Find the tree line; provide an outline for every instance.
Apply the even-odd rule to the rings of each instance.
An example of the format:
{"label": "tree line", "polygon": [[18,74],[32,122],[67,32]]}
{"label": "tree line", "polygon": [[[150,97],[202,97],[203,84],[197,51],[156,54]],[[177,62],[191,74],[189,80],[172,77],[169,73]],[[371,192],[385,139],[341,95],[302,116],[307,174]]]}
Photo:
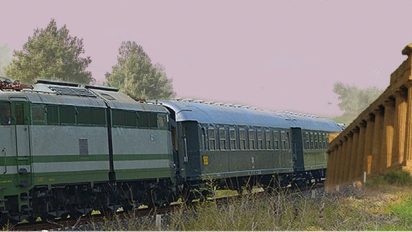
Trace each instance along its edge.
{"label": "tree line", "polygon": [[[7,66],[3,67],[5,62],[0,59],[0,70],[4,70],[3,74],[13,79],[19,80],[25,83],[33,83],[38,79],[45,79],[58,80],[86,84],[90,84],[96,82],[90,71],[87,71],[87,67],[92,61],[91,57],[85,55],[85,51],[83,43],[83,39],[70,35],[69,31],[66,25],[59,28],[53,18],[49,23],[46,28],[41,28],[35,29],[33,34],[23,46],[22,50],[17,50],[13,52],[13,56],[11,61]],[[145,51],[142,46],[133,41],[126,41],[121,43],[118,53],[117,62],[112,68],[112,71],[105,74],[105,85],[118,88],[135,99],[164,99],[173,97],[175,95],[172,84],[172,80],[168,78],[164,69],[161,65],[153,63]]]}
{"label": "tree line", "polygon": [[[35,29],[33,34],[23,46],[22,50],[14,51],[11,61],[8,56],[9,51],[6,46],[0,46],[0,76],[5,75],[26,83],[34,83],[37,78],[58,80],[89,84],[95,82],[90,72],[86,70],[92,59],[86,56],[82,39],[71,35],[66,25],[58,29],[56,22],[53,18],[45,28]],[[160,64],[153,64],[150,58],[141,45],[133,41],[123,41],[118,51],[117,62],[112,68],[111,72],[105,74],[105,85],[118,88],[123,92],[136,99],[164,99],[173,97],[175,94],[173,90],[172,81],[168,78],[164,69]],[[362,89],[339,82],[334,85],[333,91],[339,96],[339,106],[343,114],[334,120],[348,124],[374,100],[378,97],[382,90],[375,88]]]}

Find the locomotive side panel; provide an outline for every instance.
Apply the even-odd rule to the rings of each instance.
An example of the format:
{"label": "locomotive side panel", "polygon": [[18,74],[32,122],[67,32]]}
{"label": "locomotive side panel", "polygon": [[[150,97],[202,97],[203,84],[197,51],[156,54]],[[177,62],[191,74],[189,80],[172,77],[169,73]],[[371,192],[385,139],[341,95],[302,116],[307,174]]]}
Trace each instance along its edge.
{"label": "locomotive side panel", "polygon": [[168,130],[152,129],[117,128],[113,128],[112,131],[113,139],[114,167],[117,180],[138,179],[148,179],[171,177],[172,156],[171,149],[170,133]]}
{"label": "locomotive side panel", "polygon": [[31,127],[31,136],[34,185],[62,183],[91,182],[108,181],[109,162],[107,142],[107,127],[69,126],[35,125]]}
{"label": "locomotive side panel", "polygon": [[19,189],[16,185],[17,179],[16,153],[15,131],[14,126],[10,125],[0,125],[0,139],[1,143],[0,152],[0,183],[2,191],[1,190],[1,195],[7,195],[14,194]]}

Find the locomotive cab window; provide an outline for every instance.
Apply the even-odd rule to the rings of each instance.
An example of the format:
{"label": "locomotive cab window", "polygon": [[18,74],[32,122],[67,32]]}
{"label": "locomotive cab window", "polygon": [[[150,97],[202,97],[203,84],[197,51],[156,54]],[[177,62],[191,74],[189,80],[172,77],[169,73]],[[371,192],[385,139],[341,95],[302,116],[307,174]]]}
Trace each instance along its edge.
{"label": "locomotive cab window", "polygon": [[141,128],[149,128],[153,129],[158,127],[158,121],[157,114],[152,112],[139,112],[138,115],[139,115],[138,122],[138,127]]}
{"label": "locomotive cab window", "polygon": [[167,114],[157,114],[157,124],[159,129],[168,129],[167,118]]}
{"label": "locomotive cab window", "polygon": [[122,127],[136,127],[137,123],[137,112],[134,111],[120,110],[115,109],[117,110],[112,110],[112,118],[113,126]]}
{"label": "locomotive cab window", "polygon": [[47,125],[55,125],[59,124],[59,115],[58,106],[54,105],[47,105],[46,107],[47,121]]}
{"label": "locomotive cab window", "polygon": [[76,111],[74,106],[64,105],[60,106],[59,105],[59,110],[60,120],[61,124],[75,124],[76,122]]}
{"label": "locomotive cab window", "polygon": [[157,114],[158,113],[154,113],[150,112],[148,117],[149,119],[149,128],[154,129],[158,128],[157,121],[158,123]]}
{"label": "locomotive cab window", "polygon": [[10,103],[8,102],[0,102],[0,120],[1,125],[10,125],[12,121],[11,118],[11,110]]}
{"label": "locomotive cab window", "polygon": [[77,123],[80,125],[96,125],[96,126],[100,125],[104,125],[106,124],[105,109],[101,108],[81,107],[76,107],[77,113]]}
{"label": "locomotive cab window", "polygon": [[47,123],[46,116],[45,106],[42,104],[32,104],[31,110],[32,116],[32,124],[37,125],[43,125]]}

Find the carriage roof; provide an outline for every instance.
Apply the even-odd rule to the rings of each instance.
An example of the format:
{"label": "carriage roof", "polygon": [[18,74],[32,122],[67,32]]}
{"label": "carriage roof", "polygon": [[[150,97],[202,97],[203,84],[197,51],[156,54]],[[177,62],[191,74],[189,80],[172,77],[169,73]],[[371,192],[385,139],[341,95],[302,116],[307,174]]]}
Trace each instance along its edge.
{"label": "carriage roof", "polygon": [[267,112],[240,106],[230,106],[223,104],[209,104],[191,101],[165,100],[160,102],[161,104],[173,110],[176,115],[176,121],[195,121],[199,123],[212,124],[226,124],[231,125],[254,126],[264,127],[283,128],[299,127],[303,129],[326,131],[341,131],[341,127],[334,121],[328,119],[292,113]]}

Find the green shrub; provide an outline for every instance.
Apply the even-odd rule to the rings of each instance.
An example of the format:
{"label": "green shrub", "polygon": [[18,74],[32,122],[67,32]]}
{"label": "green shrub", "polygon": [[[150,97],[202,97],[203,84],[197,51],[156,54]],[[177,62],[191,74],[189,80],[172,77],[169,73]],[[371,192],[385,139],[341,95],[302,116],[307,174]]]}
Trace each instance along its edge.
{"label": "green shrub", "polygon": [[400,185],[412,185],[412,178],[409,172],[408,172],[401,170],[393,170],[395,171],[391,171],[384,175],[384,179],[387,183],[391,184]]}
{"label": "green shrub", "polygon": [[376,187],[388,185],[405,186],[412,186],[412,177],[409,172],[408,172],[401,170],[393,170],[383,175],[377,176],[376,176],[369,178],[366,182],[366,186],[369,187]]}

